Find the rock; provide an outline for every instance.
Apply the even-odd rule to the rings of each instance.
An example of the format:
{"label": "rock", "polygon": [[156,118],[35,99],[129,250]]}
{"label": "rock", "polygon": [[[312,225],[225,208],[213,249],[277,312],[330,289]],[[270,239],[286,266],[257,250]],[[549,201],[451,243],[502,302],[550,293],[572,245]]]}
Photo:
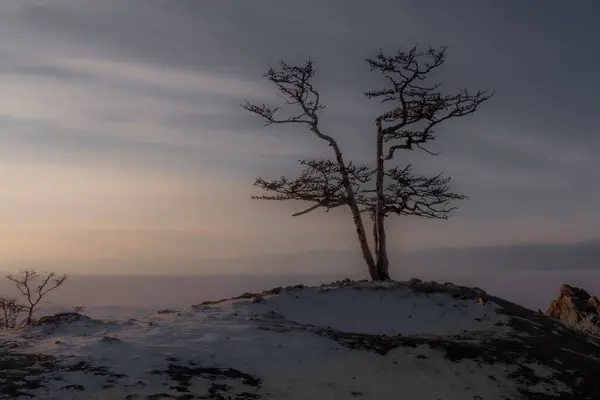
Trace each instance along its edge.
{"label": "rock", "polygon": [[566,284],[563,284],[560,289],[560,293],[561,295],[571,297],[575,295],[575,292],[574,288]]}
{"label": "rock", "polygon": [[441,284],[434,281],[428,282],[423,282],[418,279],[411,279],[408,283],[409,288],[416,293],[432,294],[437,293],[443,293],[451,295],[453,298],[466,299],[473,299],[479,302],[478,298],[481,298],[482,304],[485,304],[487,295],[486,292],[479,288],[475,287],[468,287],[460,286],[450,283]]}
{"label": "rock", "polygon": [[596,296],[593,296],[583,289],[564,284],[560,287],[560,293],[559,297],[551,302],[545,315],[558,319],[567,325],[576,329],[600,336],[600,302]]}
{"label": "rock", "polygon": [[276,294],[275,295],[279,294],[283,290],[282,287],[277,287],[270,290],[271,295],[272,294]]}
{"label": "rock", "polygon": [[85,389],[86,388],[82,385],[78,384],[70,384],[72,385],[67,385],[61,388],[64,390],[75,391],[84,391]]}
{"label": "rock", "polygon": [[178,313],[179,311],[180,310],[166,308],[158,311],[158,314],[169,314]]}
{"label": "rock", "polygon": [[68,312],[58,313],[53,315],[45,316],[34,322],[32,325],[45,325],[52,324],[56,325],[78,321],[90,321],[91,319],[84,315],[78,313]]}
{"label": "rock", "polygon": [[120,343],[121,341],[120,339],[113,337],[108,336],[104,336],[101,340],[102,343],[113,344]]}
{"label": "rock", "polygon": [[411,288],[422,282],[420,279],[416,278],[413,278],[409,280],[408,285]]}
{"label": "rock", "polygon": [[478,287],[473,287],[469,289],[480,296],[485,296],[486,294],[486,292],[482,289]]}
{"label": "rock", "polygon": [[580,322],[580,326],[581,330],[593,335],[600,336],[600,316],[594,315],[589,315]]}

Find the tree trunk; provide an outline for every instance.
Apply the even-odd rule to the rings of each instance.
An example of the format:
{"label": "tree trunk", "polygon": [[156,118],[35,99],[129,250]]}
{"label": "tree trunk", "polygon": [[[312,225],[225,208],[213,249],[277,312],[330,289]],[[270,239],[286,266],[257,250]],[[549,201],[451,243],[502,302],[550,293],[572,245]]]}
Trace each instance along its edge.
{"label": "tree trunk", "polygon": [[27,317],[26,320],[26,325],[30,325],[32,323],[33,317],[33,307],[29,307],[27,311],[28,311]]}
{"label": "tree trunk", "polygon": [[389,260],[387,254],[385,229],[382,229],[382,225],[378,225],[375,219],[373,224],[374,230],[374,237],[376,256],[376,266],[378,278],[377,280],[385,281],[391,279],[389,273]]}
{"label": "tree trunk", "polygon": [[[376,214],[374,211],[372,215],[373,230],[373,234],[374,246],[377,252],[380,247],[380,239],[378,227],[376,221]],[[381,258],[379,257],[379,253],[376,253],[376,261],[377,275],[377,279],[372,279],[375,280],[381,281],[389,279],[389,275],[387,275],[387,271],[382,271],[381,266]]]}
{"label": "tree trunk", "polygon": [[371,279],[375,280],[379,280],[379,275],[377,267],[369,246],[360,210],[356,202],[354,191],[350,182],[349,175],[342,154],[336,141],[331,137],[321,133],[318,127],[318,117],[313,114],[313,123],[310,129],[320,138],[327,141],[334,151],[336,156],[336,160],[338,164],[342,178],[342,183],[346,191],[348,198],[348,204],[351,211],[363,257],[367,265]]}
{"label": "tree trunk", "polygon": [[378,128],[377,139],[377,146],[376,191],[377,198],[374,219],[374,236],[375,248],[376,264],[379,280],[389,280],[389,262],[387,254],[385,224],[384,226],[386,201],[384,191],[384,175],[383,136],[382,130]]}
{"label": "tree trunk", "polygon": [[342,154],[336,143],[331,143],[336,155],[336,159],[338,163],[342,177],[342,182],[346,190],[348,198],[348,204],[351,211],[363,257],[368,267],[369,273],[372,280],[380,280],[379,272],[369,246],[367,237],[360,211],[356,201],[354,193],[344,161]]}

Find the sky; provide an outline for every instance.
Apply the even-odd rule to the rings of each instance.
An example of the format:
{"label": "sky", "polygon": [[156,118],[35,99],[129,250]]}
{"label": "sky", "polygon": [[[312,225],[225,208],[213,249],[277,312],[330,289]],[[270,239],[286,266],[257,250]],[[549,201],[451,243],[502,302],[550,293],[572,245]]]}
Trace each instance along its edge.
{"label": "sky", "polygon": [[374,120],[380,107],[361,93],[382,83],[380,78],[369,71],[364,59],[382,50],[388,53],[418,45],[448,46],[448,59],[438,77],[444,88],[486,89],[497,94],[474,115],[440,127],[434,149],[443,151],[442,156],[403,155],[399,162],[412,162],[419,173],[445,173],[453,178],[452,188],[469,196],[448,222],[399,217],[390,222],[389,241],[395,252],[449,247],[500,246],[528,243],[570,243],[598,238],[600,168],[597,102],[599,53],[594,50],[600,37],[595,19],[600,7],[595,1],[579,1],[576,6],[553,0],[541,4],[520,1],[486,2],[407,1],[375,0],[354,4],[341,0],[315,1],[173,1],[129,2],[114,0],[4,0],[0,5],[0,176],[5,188],[0,193],[0,259],[7,267],[49,263],[80,273],[171,271],[194,268],[200,273],[218,270],[198,260],[321,251],[347,251],[357,248],[352,222],[346,209],[291,217],[303,205],[250,201],[255,177],[276,178],[297,172],[297,159],[328,154],[329,148],[301,128],[268,127],[240,107],[244,101],[275,104],[280,100],[261,74],[281,59],[298,64],[311,56],[318,71],[315,80],[327,108],[322,112],[323,130],[338,139],[347,158],[368,162],[374,152]]}

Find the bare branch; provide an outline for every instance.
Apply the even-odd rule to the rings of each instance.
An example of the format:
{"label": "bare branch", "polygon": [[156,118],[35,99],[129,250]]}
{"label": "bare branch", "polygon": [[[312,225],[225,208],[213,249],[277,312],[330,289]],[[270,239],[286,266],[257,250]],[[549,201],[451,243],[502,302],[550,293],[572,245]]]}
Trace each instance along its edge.
{"label": "bare branch", "polygon": [[[447,219],[456,208],[451,206],[451,201],[467,199],[466,196],[450,192],[448,184],[451,179],[440,174],[431,177],[419,176],[412,174],[412,165],[401,168],[394,168],[387,170],[385,174],[391,182],[387,184],[384,191],[385,199],[384,207],[386,217],[390,214],[419,216],[434,219]],[[361,190],[357,197],[357,201],[360,205],[363,213],[375,214],[377,199],[375,190]]]}
{"label": "bare branch", "polygon": [[376,124],[379,132],[383,134],[385,142],[395,142],[389,149],[383,160],[392,159],[396,150],[411,150],[418,148],[432,155],[440,154],[423,147],[426,143],[435,139],[434,128],[449,119],[461,117],[474,113],[480,105],[491,98],[494,95],[481,90],[472,95],[465,89],[449,95],[439,93],[440,84],[426,84],[429,74],[442,65],[446,59],[446,46],[438,49],[430,47],[426,52],[420,52],[414,47],[407,53],[399,52],[393,56],[386,56],[380,52],[375,58],[367,60],[371,70],[382,73],[390,86],[386,88],[365,92],[366,97],[380,99],[381,103],[394,102],[398,105],[376,118]]}
{"label": "bare branch", "polygon": [[431,155],[436,156],[441,154],[443,152],[433,152],[425,148],[421,145],[420,144],[416,144],[416,147]]}
{"label": "bare branch", "polygon": [[318,203],[302,211],[292,214],[293,217],[300,216],[308,213],[320,207],[322,207],[322,203]]}
{"label": "bare branch", "polygon": [[314,61],[310,59],[300,66],[290,65],[282,61],[278,69],[271,67],[263,77],[275,84],[281,97],[286,105],[296,106],[297,111],[290,116],[277,118],[281,107],[271,107],[264,104],[258,105],[247,102],[242,104],[243,108],[261,117],[266,125],[292,123],[304,124],[320,138],[327,141],[329,145],[337,147],[335,140],[330,136],[322,133],[319,129],[318,112],[326,107],[321,104],[320,94],[311,81],[315,74]]}
{"label": "bare branch", "polygon": [[26,269],[21,271],[21,276],[7,275],[6,278],[15,283],[22,295],[26,297],[27,304],[21,306],[28,312],[26,323],[31,323],[33,314],[38,309],[38,305],[46,295],[46,294],[62,285],[67,280],[67,275],[57,276],[55,272],[48,273],[33,290],[32,286],[36,280],[37,281],[40,276],[35,269]]}
{"label": "bare branch", "polygon": [[325,207],[327,213],[331,208],[336,208],[340,206],[347,205],[347,200],[343,200],[345,201],[341,201],[338,203],[330,203],[326,205],[321,203],[318,203],[302,211],[292,214],[293,217],[300,216],[308,213],[321,207]]}
{"label": "bare branch", "polygon": [[[268,194],[250,197],[253,199],[270,200],[299,200],[312,202],[316,204],[292,216],[298,216],[306,214],[318,208],[323,208],[327,210],[348,204],[348,197],[339,165],[335,161],[320,159],[311,160],[299,160],[300,164],[306,167],[300,174],[298,178],[291,180],[286,177],[271,181],[266,181],[260,177],[256,180],[255,185],[272,194]],[[353,189],[358,189],[360,184],[368,181],[374,172],[366,166],[356,166],[349,163],[345,168],[351,182]]]}
{"label": "bare branch", "polygon": [[448,184],[452,178],[442,176],[442,173],[432,177],[417,176],[412,174],[412,168],[409,164],[406,168],[393,168],[387,171],[386,174],[392,182],[386,186],[386,212],[393,213],[400,215],[411,215],[437,219],[447,219],[450,213],[457,208],[451,206],[451,202],[455,200],[462,200],[468,197],[451,192]]}

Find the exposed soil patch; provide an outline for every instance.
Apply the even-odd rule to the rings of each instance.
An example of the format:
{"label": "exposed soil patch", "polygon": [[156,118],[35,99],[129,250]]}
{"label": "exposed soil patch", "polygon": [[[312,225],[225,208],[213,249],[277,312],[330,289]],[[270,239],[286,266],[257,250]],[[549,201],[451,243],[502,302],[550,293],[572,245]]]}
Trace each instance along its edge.
{"label": "exposed soil patch", "polygon": [[193,380],[198,379],[204,379],[211,382],[210,386],[205,394],[195,393],[194,397],[188,398],[215,399],[249,400],[262,398],[257,392],[260,388],[261,384],[261,379],[232,368],[205,367],[199,366],[195,363],[190,363],[187,366],[170,363],[165,371],[154,370],[151,374],[160,375],[167,375],[174,383],[170,388],[185,395],[191,395],[190,390]]}

